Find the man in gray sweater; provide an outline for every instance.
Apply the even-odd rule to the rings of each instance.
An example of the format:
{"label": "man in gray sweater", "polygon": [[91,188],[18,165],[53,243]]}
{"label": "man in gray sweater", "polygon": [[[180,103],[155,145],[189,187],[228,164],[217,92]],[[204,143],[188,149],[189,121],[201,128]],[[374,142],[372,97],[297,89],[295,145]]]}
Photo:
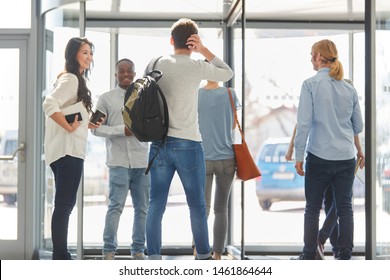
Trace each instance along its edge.
{"label": "man in gray sweater", "polygon": [[[227,64],[213,54],[208,48],[203,45],[198,33],[198,26],[193,20],[183,18],[174,23],[171,29],[171,43],[174,49],[174,53],[168,56],[160,58],[156,64],[155,69],[162,71],[163,75],[158,82],[166,98],[169,112],[169,125],[168,136],[165,142],[157,141],[151,143],[149,158],[157,154],[150,171],[151,181],[150,204],[146,224],[146,231],[148,258],[154,260],[161,260],[161,242],[162,220],[166,205],[170,186],[175,171],[177,171],[184,188],[190,212],[191,226],[197,253],[196,259],[203,260],[211,259],[204,192],[205,180],[205,163],[201,137],[198,122],[198,91],[201,80],[209,80],[226,82],[233,77],[233,72]],[[190,57],[193,52],[201,53],[210,63],[200,60],[194,60]]]}

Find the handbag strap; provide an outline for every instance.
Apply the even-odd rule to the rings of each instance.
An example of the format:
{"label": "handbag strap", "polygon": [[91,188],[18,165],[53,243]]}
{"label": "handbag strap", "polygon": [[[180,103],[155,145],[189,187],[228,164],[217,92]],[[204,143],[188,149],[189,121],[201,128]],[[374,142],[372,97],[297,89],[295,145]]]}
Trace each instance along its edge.
{"label": "handbag strap", "polygon": [[240,124],[238,120],[236,109],[234,103],[232,94],[230,90],[230,88],[227,88],[230,100],[230,101],[234,115],[235,123],[233,127],[234,129],[236,123],[238,127],[241,135],[242,141],[243,144],[245,141],[244,133],[243,132],[241,128]]}

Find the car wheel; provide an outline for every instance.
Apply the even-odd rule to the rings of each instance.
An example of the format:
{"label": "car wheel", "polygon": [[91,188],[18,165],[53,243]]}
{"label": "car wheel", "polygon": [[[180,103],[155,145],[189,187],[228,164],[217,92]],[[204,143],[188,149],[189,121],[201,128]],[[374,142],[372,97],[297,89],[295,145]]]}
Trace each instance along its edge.
{"label": "car wheel", "polygon": [[259,201],[260,207],[264,210],[269,210],[272,204],[273,203],[269,200],[265,200],[263,201]]}
{"label": "car wheel", "polygon": [[4,201],[7,205],[11,206],[15,205],[16,201],[17,201],[16,194],[5,194],[3,195],[4,197]]}

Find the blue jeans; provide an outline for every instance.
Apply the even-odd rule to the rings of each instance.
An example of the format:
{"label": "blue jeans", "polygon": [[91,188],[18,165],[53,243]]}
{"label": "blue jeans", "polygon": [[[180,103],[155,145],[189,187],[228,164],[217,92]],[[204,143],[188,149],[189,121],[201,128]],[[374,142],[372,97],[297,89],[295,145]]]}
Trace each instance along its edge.
{"label": "blue jeans", "polygon": [[[204,190],[205,186],[205,164],[202,143],[194,141],[170,137],[169,136],[164,144],[158,141],[152,143],[150,149],[150,158],[157,154],[150,171],[151,175],[151,182],[150,205],[147,217],[146,230],[148,258],[152,260],[155,259],[161,259],[161,244],[162,218],[166,207],[170,185],[175,172],[177,172],[183,185],[190,212],[191,228],[198,254],[196,258],[201,259],[210,257],[210,251]],[[178,231],[180,228],[180,221],[172,227],[178,226]]]}
{"label": "blue jeans", "polygon": [[52,217],[51,226],[53,249],[52,260],[62,260],[71,259],[71,255],[68,251],[67,245],[69,218],[76,202],[77,192],[82,174],[84,161],[85,160],[67,155],[57,160],[50,165],[54,175],[55,185],[55,194],[54,209]]}
{"label": "blue jeans", "polygon": [[150,182],[150,175],[144,175],[146,169],[144,168],[109,167],[109,202],[108,209],[106,214],[103,238],[104,242],[103,253],[115,252],[117,248],[117,233],[120,217],[123,212],[129,189],[134,209],[134,216],[132,232],[132,243],[130,249],[132,255],[139,252],[144,252],[145,248],[145,243],[146,217],[149,204]]}
{"label": "blue jeans", "polygon": [[339,220],[339,234],[337,243],[339,248],[339,259],[350,259],[352,255],[354,223],[353,218],[352,195],[352,189],[354,177],[355,159],[335,161],[324,160],[309,153],[306,160],[305,191],[306,202],[304,222],[304,246],[303,253],[305,259],[315,259],[317,242],[319,218],[320,211],[326,188],[330,185],[332,186],[336,209],[336,214]]}

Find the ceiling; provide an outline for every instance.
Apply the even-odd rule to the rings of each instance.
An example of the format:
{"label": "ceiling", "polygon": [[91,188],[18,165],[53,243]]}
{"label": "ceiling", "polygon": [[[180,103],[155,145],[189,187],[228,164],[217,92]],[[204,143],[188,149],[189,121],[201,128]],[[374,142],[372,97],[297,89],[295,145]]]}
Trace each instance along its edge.
{"label": "ceiling", "polygon": [[[244,0],[135,0],[86,0],[87,18],[106,20],[174,20],[183,17],[188,17],[195,20],[222,21],[234,20],[239,16],[241,9],[234,9],[245,3],[246,19],[249,21],[253,20],[260,21],[330,21],[337,22],[364,21],[364,14],[365,0]],[[376,10],[381,19],[385,19],[390,20],[390,0],[376,0]],[[79,2],[78,0],[42,0],[42,9],[49,9],[53,4]],[[69,10],[73,6],[78,10],[78,4],[69,4]]]}

